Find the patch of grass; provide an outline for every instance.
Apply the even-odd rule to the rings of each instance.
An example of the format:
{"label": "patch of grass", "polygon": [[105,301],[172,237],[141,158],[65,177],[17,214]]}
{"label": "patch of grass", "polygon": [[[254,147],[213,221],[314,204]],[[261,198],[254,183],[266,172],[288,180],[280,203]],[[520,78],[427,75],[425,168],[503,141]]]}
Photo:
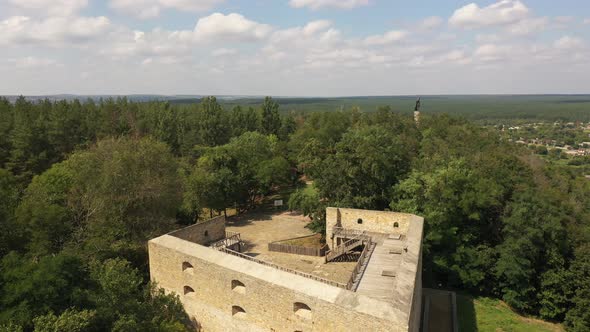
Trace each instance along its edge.
{"label": "patch of grass", "polygon": [[560,332],[564,331],[560,324],[554,324],[540,320],[521,316],[514,312],[502,301],[495,299],[481,297],[477,298],[457,294],[457,300],[459,327],[459,332],[528,332],[532,331],[545,332]]}

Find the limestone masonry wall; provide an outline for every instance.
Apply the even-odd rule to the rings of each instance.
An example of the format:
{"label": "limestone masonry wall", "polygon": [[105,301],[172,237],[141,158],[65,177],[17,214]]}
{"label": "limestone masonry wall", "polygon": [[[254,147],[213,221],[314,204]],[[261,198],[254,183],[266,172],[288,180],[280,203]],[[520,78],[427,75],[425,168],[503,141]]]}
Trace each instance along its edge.
{"label": "limestone masonry wall", "polygon": [[225,238],[225,216],[219,216],[209,220],[169,233],[169,235],[180,238],[184,240],[203,245],[205,245]]}
{"label": "limestone masonry wall", "polygon": [[[188,314],[198,322],[203,331],[408,331],[408,317],[395,311],[386,303],[359,296],[351,292],[293,275],[232,256],[177,239],[171,240],[165,236],[149,242],[151,279],[167,291],[179,294]],[[381,317],[364,313],[363,310],[374,310],[380,307]],[[276,278],[276,283],[252,276],[257,273],[266,278]],[[236,266],[236,270],[221,266],[229,263]],[[317,296],[309,295],[316,290]],[[183,246],[186,250],[176,250]],[[185,242],[179,245],[174,242]]]}
{"label": "limestone masonry wall", "polygon": [[330,207],[326,209],[326,234],[328,240],[332,237],[332,228],[337,225],[343,228],[377,233],[390,234],[407,234],[410,223],[415,216],[410,214],[384,211],[374,211],[354,209]]}
{"label": "limestone masonry wall", "polygon": [[327,218],[327,236],[331,237],[334,226],[374,233],[406,235],[404,239],[405,250],[396,269],[396,283],[392,291],[391,300],[380,299],[332,286],[207,247],[210,243],[225,238],[225,220],[223,216],[176,231],[149,241],[148,245],[151,280],[168,293],[178,294],[188,314],[203,331],[302,331],[369,331],[418,332],[420,327],[422,286],[421,280],[423,217],[400,213],[333,208],[328,208],[326,212]]}

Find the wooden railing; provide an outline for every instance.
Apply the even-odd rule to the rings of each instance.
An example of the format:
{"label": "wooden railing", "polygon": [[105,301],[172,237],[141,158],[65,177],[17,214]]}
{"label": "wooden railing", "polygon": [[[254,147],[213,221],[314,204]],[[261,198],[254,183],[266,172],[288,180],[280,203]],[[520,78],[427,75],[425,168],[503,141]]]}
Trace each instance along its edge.
{"label": "wooden railing", "polygon": [[241,237],[240,233],[230,232],[226,232],[226,238],[223,239],[215,242],[210,245],[210,247],[217,249],[218,248],[226,247],[230,247],[235,245],[241,242]]}
{"label": "wooden railing", "polygon": [[326,253],[325,260],[327,262],[329,262],[338,257],[345,254],[349,251],[361,245],[366,241],[365,240],[357,238],[353,238],[345,242],[331,250]]}
{"label": "wooden railing", "polygon": [[366,242],[363,250],[357,262],[349,280],[347,284],[346,289],[353,291],[356,291],[358,284],[355,282],[358,275],[363,272],[363,269],[366,268],[366,263],[375,247],[374,243],[370,241]]}
{"label": "wooden railing", "polygon": [[333,235],[336,236],[347,238],[359,238],[365,240],[370,240],[370,236],[364,231],[351,229],[347,229],[339,227],[333,227]]}
{"label": "wooden railing", "polygon": [[225,234],[226,234],[226,238],[228,238],[241,234],[237,232],[226,231]]}
{"label": "wooden railing", "polygon": [[321,282],[326,284],[345,289],[348,289],[346,284],[341,283],[319,277],[314,275],[291,269],[287,268],[271,263],[258,259],[252,257],[232,250],[225,247],[214,247],[214,249],[221,251],[228,254],[248,260],[259,264],[274,268],[279,270],[298,275],[303,277]]}

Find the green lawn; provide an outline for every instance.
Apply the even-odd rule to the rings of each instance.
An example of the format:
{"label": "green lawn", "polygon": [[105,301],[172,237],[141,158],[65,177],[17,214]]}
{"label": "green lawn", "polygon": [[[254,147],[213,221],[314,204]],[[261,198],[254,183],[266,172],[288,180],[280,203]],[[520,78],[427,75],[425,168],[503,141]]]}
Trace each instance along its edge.
{"label": "green lawn", "polygon": [[457,294],[457,300],[459,327],[459,332],[469,332],[473,331],[482,332],[560,332],[564,329],[559,325],[546,322],[521,316],[512,311],[505,303],[499,300],[487,298],[474,298],[467,296]]}

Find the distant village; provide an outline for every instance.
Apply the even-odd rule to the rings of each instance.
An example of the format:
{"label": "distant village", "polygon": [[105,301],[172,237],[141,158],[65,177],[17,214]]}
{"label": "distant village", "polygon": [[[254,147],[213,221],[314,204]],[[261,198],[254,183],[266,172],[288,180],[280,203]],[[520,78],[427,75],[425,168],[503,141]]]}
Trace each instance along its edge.
{"label": "distant village", "polygon": [[502,125],[495,126],[500,129],[506,139],[517,144],[527,145],[531,148],[536,148],[538,153],[545,154],[550,150],[556,150],[560,151],[562,156],[573,157],[577,157],[590,156],[590,122],[585,123],[581,122],[556,122],[552,123],[531,123],[512,126]]}

